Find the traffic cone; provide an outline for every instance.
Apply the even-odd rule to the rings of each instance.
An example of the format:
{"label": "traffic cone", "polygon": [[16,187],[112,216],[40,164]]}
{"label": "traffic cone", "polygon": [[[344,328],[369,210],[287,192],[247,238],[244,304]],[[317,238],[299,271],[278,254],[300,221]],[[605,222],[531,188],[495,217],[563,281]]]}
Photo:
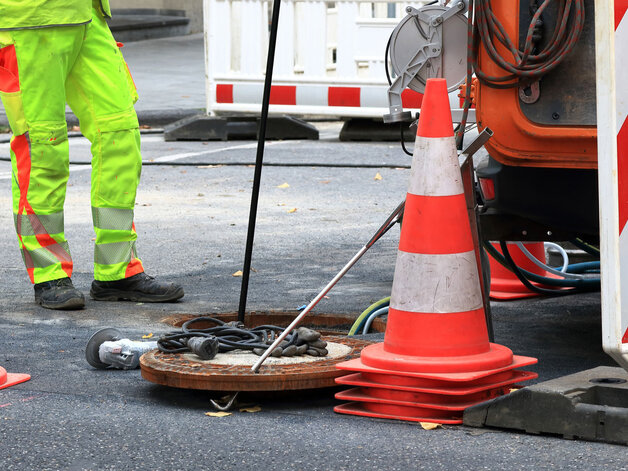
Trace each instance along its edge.
{"label": "traffic cone", "polygon": [[359,358],[337,364],[339,369],[357,372],[337,379],[338,383],[357,387],[336,394],[337,399],[354,401],[335,407],[335,412],[373,417],[445,423],[462,423],[463,410],[472,405],[508,392],[511,384],[534,378],[536,374],[513,369],[538,362],[534,358],[514,356],[511,350],[500,345],[489,343],[475,253],[454,138],[446,81],[442,79],[429,79],[426,85],[418,129],[396,265],[384,342],[365,347]]}
{"label": "traffic cone", "polygon": [[4,368],[0,367],[0,390],[29,380],[31,375],[25,374],[8,373]]}
{"label": "traffic cone", "polygon": [[[498,262],[489,254],[489,261],[491,277],[490,290],[490,298],[497,300],[512,300],[540,296],[540,294],[530,290],[521,282],[514,273]],[[516,244],[508,242],[508,247],[510,255],[517,266],[528,271],[544,277],[554,277],[550,273],[542,269],[532,262]],[[544,263],[546,262],[544,242],[533,242],[531,243],[523,243],[527,250],[540,261]],[[492,242],[493,247],[501,253],[501,248],[499,243]],[[543,286],[537,283],[532,283],[537,286]]]}

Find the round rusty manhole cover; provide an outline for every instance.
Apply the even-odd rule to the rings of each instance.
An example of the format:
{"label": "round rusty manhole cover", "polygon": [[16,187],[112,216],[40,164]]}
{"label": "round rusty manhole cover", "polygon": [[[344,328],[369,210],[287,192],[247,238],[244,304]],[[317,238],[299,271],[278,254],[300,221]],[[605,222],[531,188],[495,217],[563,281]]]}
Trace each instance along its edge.
{"label": "round rusty manhole cover", "polygon": [[251,371],[251,367],[259,357],[249,352],[235,352],[218,355],[214,360],[204,361],[192,354],[173,354],[163,353],[156,350],[142,355],[140,362],[142,376],[149,381],[166,386],[193,389],[216,391],[274,391],[322,388],[336,385],[334,379],[347,373],[335,368],[337,363],[359,357],[362,348],[374,342],[345,336],[326,336],[322,338],[328,342],[330,355],[323,357],[306,356],[283,358],[267,358],[257,374]]}

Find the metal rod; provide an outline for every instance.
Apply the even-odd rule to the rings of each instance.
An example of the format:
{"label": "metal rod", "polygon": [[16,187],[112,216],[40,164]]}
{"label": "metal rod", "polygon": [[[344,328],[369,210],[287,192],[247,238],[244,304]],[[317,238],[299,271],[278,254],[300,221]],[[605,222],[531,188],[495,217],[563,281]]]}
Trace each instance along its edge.
{"label": "metal rod", "polygon": [[257,150],[249,218],[244,263],[243,268],[239,307],[238,312],[238,320],[244,323],[249,280],[256,221],[258,203],[266,133],[266,127],[268,116],[272,77],[281,0],[274,0],[270,34],[264,87]]}
{"label": "metal rod", "polygon": [[362,256],[369,248],[397,222],[404,209],[405,201],[402,201],[366,245],[364,245],[340,271],[306,307],[301,312],[270,346],[265,351],[251,369],[255,373],[257,373],[262,364],[271,353],[300,322],[332,288]]}

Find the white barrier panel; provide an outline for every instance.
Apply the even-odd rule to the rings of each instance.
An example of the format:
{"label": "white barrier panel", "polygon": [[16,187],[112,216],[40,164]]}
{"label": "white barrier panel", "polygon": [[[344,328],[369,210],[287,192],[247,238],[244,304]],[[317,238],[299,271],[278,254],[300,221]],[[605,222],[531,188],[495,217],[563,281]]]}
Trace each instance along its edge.
{"label": "white barrier panel", "polygon": [[615,0],[614,4],[608,0],[595,0],[597,102],[598,166],[599,184],[601,264],[602,284],[602,329],[604,350],[628,371],[628,156],[628,68],[628,0]]}
{"label": "white barrier panel", "polygon": [[[355,1],[342,0],[334,2],[295,0],[282,0],[280,14],[269,112],[276,114],[309,115],[324,115],[338,117],[381,117],[388,112],[387,91],[388,87],[384,65],[385,48],[391,32],[405,14],[407,2]],[[271,2],[260,0],[204,0],[205,30],[207,112],[211,115],[237,112],[258,114],[261,108],[268,41]],[[405,90],[402,96],[404,110],[419,110],[423,95],[411,90]],[[456,90],[449,95],[452,109],[457,110],[462,106]],[[409,4],[418,8],[428,1],[420,1]]]}

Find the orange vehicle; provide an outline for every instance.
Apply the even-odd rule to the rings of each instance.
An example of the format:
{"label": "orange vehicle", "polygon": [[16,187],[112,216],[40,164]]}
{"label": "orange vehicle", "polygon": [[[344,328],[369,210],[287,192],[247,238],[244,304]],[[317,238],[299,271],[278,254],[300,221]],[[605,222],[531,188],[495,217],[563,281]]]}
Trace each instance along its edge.
{"label": "orange vehicle", "polygon": [[422,93],[427,79],[434,77],[446,77],[449,93],[476,74],[474,93],[478,129],[490,128],[493,136],[485,146],[489,156],[476,169],[483,202],[480,224],[485,240],[567,240],[580,238],[593,242],[598,238],[595,45],[594,12],[595,0],[436,0],[418,9],[406,7],[407,15],[393,31],[387,47],[394,76],[389,78],[389,113],[384,116],[384,122],[390,123],[411,120],[411,114],[402,108],[401,92],[407,87]]}
{"label": "orange vehicle", "polygon": [[[489,156],[476,170],[485,208],[490,210],[481,218],[484,237],[496,240],[541,240],[581,238],[592,241],[598,238],[598,208],[594,18],[594,0],[563,0],[551,3],[537,16],[541,1],[531,0],[475,0],[481,6],[491,8],[483,38],[481,32],[475,67],[476,75],[480,78],[475,95],[478,128],[490,127],[494,134],[485,147]],[[575,31],[578,37],[567,37],[565,42],[573,41],[572,49],[549,71],[532,80],[519,76],[514,87],[497,88],[505,82],[486,80],[486,77],[505,77],[509,73],[497,63],[503,57],[514,63],[513,56],[503,44],[495,39],[499,28],[490,22],[497,19],[506,35],[518,43],[519,50],[525,52],[531,24],[536,23],[536,56],[552,48],[558,26],[564,22],[566,34]]]}

